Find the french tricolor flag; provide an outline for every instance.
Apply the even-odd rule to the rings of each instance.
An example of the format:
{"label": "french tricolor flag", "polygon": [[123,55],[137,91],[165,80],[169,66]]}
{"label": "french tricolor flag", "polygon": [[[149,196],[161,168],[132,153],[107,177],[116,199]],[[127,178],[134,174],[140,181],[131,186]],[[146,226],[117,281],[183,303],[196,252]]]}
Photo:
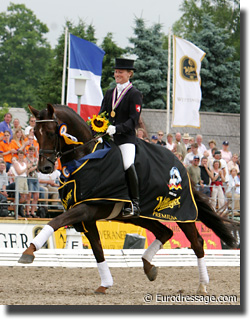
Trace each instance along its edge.
{"label": "french tricolor flag", "polygon": [[80,115],[85,121],[94,114],[98,114],[101,104],[103,98],[103,94],[101,88],[102,63],[105,52],[100,48],[94,44],[86,40],[82,39],[70,34],[69,41],[69,64],[68,73],[67,96],[67,105],[76,111],[77,111],[77,97],[75,94],[75,82],[74,78],[81,76],[88,78],[86,82],[85,92],[81,99],[81,104]]}

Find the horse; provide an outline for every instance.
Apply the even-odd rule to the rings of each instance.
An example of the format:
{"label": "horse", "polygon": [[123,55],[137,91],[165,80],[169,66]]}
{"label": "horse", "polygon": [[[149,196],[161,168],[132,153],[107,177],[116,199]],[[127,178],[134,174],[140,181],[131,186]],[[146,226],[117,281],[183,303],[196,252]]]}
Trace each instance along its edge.
{"label": "horse", "polygon": [[[36,237],[31,242],[29,246],[22,254],[18,262],[26,264],[32,263],[35,257],[34,252],[40,249],[52,234],[61,227],[73,225],[77,232],[84,232],[89,241],[96,260],[101,282],[100,286],[95,291],[95,293],[105,294],[107,289],[113,285],[113,279],[110,271],[105,259],[99,235],[96,224],[97,220],[112,220],[137,225],[150,231],[154,234],[155,239],[142,255],[143,269],[148,279],[153,282],[156,279],[158,271],[156,267],[151,263],[154,256],[157,252],[173,235],[173,231],[162,223],[157,219],[150,219],[143,217],[125,219],[122,215],[122,211],[124,203],[117,201],[100,205],[84,202],[77,203],[61,214],[50,220]],[[48,104],[46,108],[40,111],[29,105],[30,112],[36,117],[36,124],[34,128],[34,132],[40,146],[38,169],[43,173],[53,173],[55,161],[60,157],[61,163],[63,169],[65,163],[79,159],[91,153],[97,142],[88,124],[73,110],[66,106]],[[230,225],[225,218],[219,217],[209,202],[209,198],[199,192],[191,185],[190,191],[196,204],[198,212],[198,219],[214,232],[220,239],[230,247],[235,247],[236,241],[231,232]],[[204,241],[196,228],[195,221],[188,222],[176,222],[190,242],[197,259],[199,274],[199,284],[197,292],[202,293],[206,293],[209,279],[205,261],[203,245]],[[181,180],[177,172],[178,171],[175,167],[172,173],[172,178],[177,178],[176,183]],[[68,138],[75,143],[68,143],[62,132],[66,134]],[[157,146],[152,148],[161,148]],[[172,153],[166,149],[166,152]]]}

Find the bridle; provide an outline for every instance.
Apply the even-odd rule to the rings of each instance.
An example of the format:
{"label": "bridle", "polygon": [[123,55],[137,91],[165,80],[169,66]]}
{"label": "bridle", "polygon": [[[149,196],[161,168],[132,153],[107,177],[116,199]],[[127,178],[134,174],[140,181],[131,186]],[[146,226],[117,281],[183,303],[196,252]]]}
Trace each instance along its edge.
{"label": "bridle", "polygon": [[[55,165],[55,163],[58,157],[60,157],[61,149],[59,137],[57,133],[56,132],[56,140],[54,148],[54,150],[40,149],[39,150],[39,156],[43,157],[44,158],[48,161]],[[56,123],[57,128],[56,131],[57,132],[58,130],[59,124],[56,118],[54,119],[36,120],[36,123],[43,123],[52,122]],[[48,156],[44,155],[47,154],[52,154],[53,158]]]}
{"label": "bridle", "polygon": [[[77,149],[86,147],[89,144],[93,142],[106,135],[107,134],[106,132],[103,134],[90,140],[83,144],[79,145],[74,145],[72,149],[62,152],[61,150],[61,146],[59,136],[59,128],[60,126],[56,117],[53,119],[36,120],[36,123],[41,123],[52,122],[56,123],[56,138],[55,145],[53,150],[41,149],[39,151],[39,156],[41,156],[54,165],[55,165],[56,160],[61,157],[72,152],[75,152]],[[52,154],[52,157],[49,157],[44,154]]]}

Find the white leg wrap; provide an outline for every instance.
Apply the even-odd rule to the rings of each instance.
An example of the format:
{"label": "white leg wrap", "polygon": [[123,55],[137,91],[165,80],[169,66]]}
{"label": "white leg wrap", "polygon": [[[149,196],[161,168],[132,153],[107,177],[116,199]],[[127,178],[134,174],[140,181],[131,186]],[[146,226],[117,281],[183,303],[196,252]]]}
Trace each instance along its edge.
{"label": "white leg wrap", "polygon": [[97,265],[100,277],[101,277],[101,286],[105,287],[106,288],[111,287],[113,284],[113,279],[108,266],[106,261],[104,261],[100,263],[97,263]]}
{"label": "white leg wrap", "polygon": [[146,250],[142,256],[142,258],[143,258],[149,262],[151,262],[154,256],[158,251],[160,248],[162,244],[157,238],[156,240],[154,240],[151,244]]}
{"label": "white leg wrap", "polygon": [[36,248],[36,250],[39,250],[49,238],[54,232],[54,229],[49,225],[45,225],[43,229],[40,232],[31,242]]}
{"label": "white leg wrap", "polygon": [[203,258],[197,258],[199,274],[199,279],[200,283],[204,284],[208,284],[209,282],[209,278],[206,265],[204,256]]}

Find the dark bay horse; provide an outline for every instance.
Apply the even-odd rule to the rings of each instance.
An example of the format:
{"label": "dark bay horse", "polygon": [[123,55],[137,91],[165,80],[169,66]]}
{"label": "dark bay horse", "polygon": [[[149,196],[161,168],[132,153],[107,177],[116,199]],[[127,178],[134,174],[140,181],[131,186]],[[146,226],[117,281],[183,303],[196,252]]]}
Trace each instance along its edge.
{"label": "dark bay horse", "polygon": [[[50,221],[33,240],[30,245],[23,253],[19,261],[21,263],[32,263],[34,259],[34,252],[40,249],[52,234],[61,227],[66,226],[73,225],[76,230],[80,232],[84,232],[90,243],[97,262],[97,265],[101,280],[101,286],[95,291],[98,293],[105,293],[106,289],[112,286],[113,280],[109,269],[106,263],[96,224],[96,221],[101,219],[121,221],[125,223],[130,223],[147,229],[155,235],[156,239],[145,251],[142,257],[144,271],[150,281],[155,280],[157,275],[157,268],[151,264],[153,257],[165,242],[169,240],[173,234],[172,230],[161,223],[157,220],[149,219],[142,217],[130,219],[123,219],[122,214],[123,202],[111,203],[100,205],[87,204],[83,202],[73,206],[68,210]],[[39,170],[43,173],[49,173],[53,172],[56,159],[60,157],[62,165],[75,159],[79,159],[91,153],[96,143],[92,133],[89,127],[81,117],[71,109],[65,106],[48,104],[46,109],[39,111],[30,106],[29,107],[32,113],[36,118],[36,125],[34,131],[40,147],[39,156]],[[230,224],[225,222],[211,207],[207,198],[192,187],[193,194],[198,210],[198,219],[215,232],[228,246],[235,247],[235,240],[230,230]],[[203,240],[196,228],[195,222],[177,222],[179,226],[189,240],[197,258],[199,273],[199,284],[198,293],[205,293],[209,279],[204,258]],[[65,140],[59,133],[59,126],[66,123],[67,129],[67,134],[76,138],[79,144],[67,144]]]}

